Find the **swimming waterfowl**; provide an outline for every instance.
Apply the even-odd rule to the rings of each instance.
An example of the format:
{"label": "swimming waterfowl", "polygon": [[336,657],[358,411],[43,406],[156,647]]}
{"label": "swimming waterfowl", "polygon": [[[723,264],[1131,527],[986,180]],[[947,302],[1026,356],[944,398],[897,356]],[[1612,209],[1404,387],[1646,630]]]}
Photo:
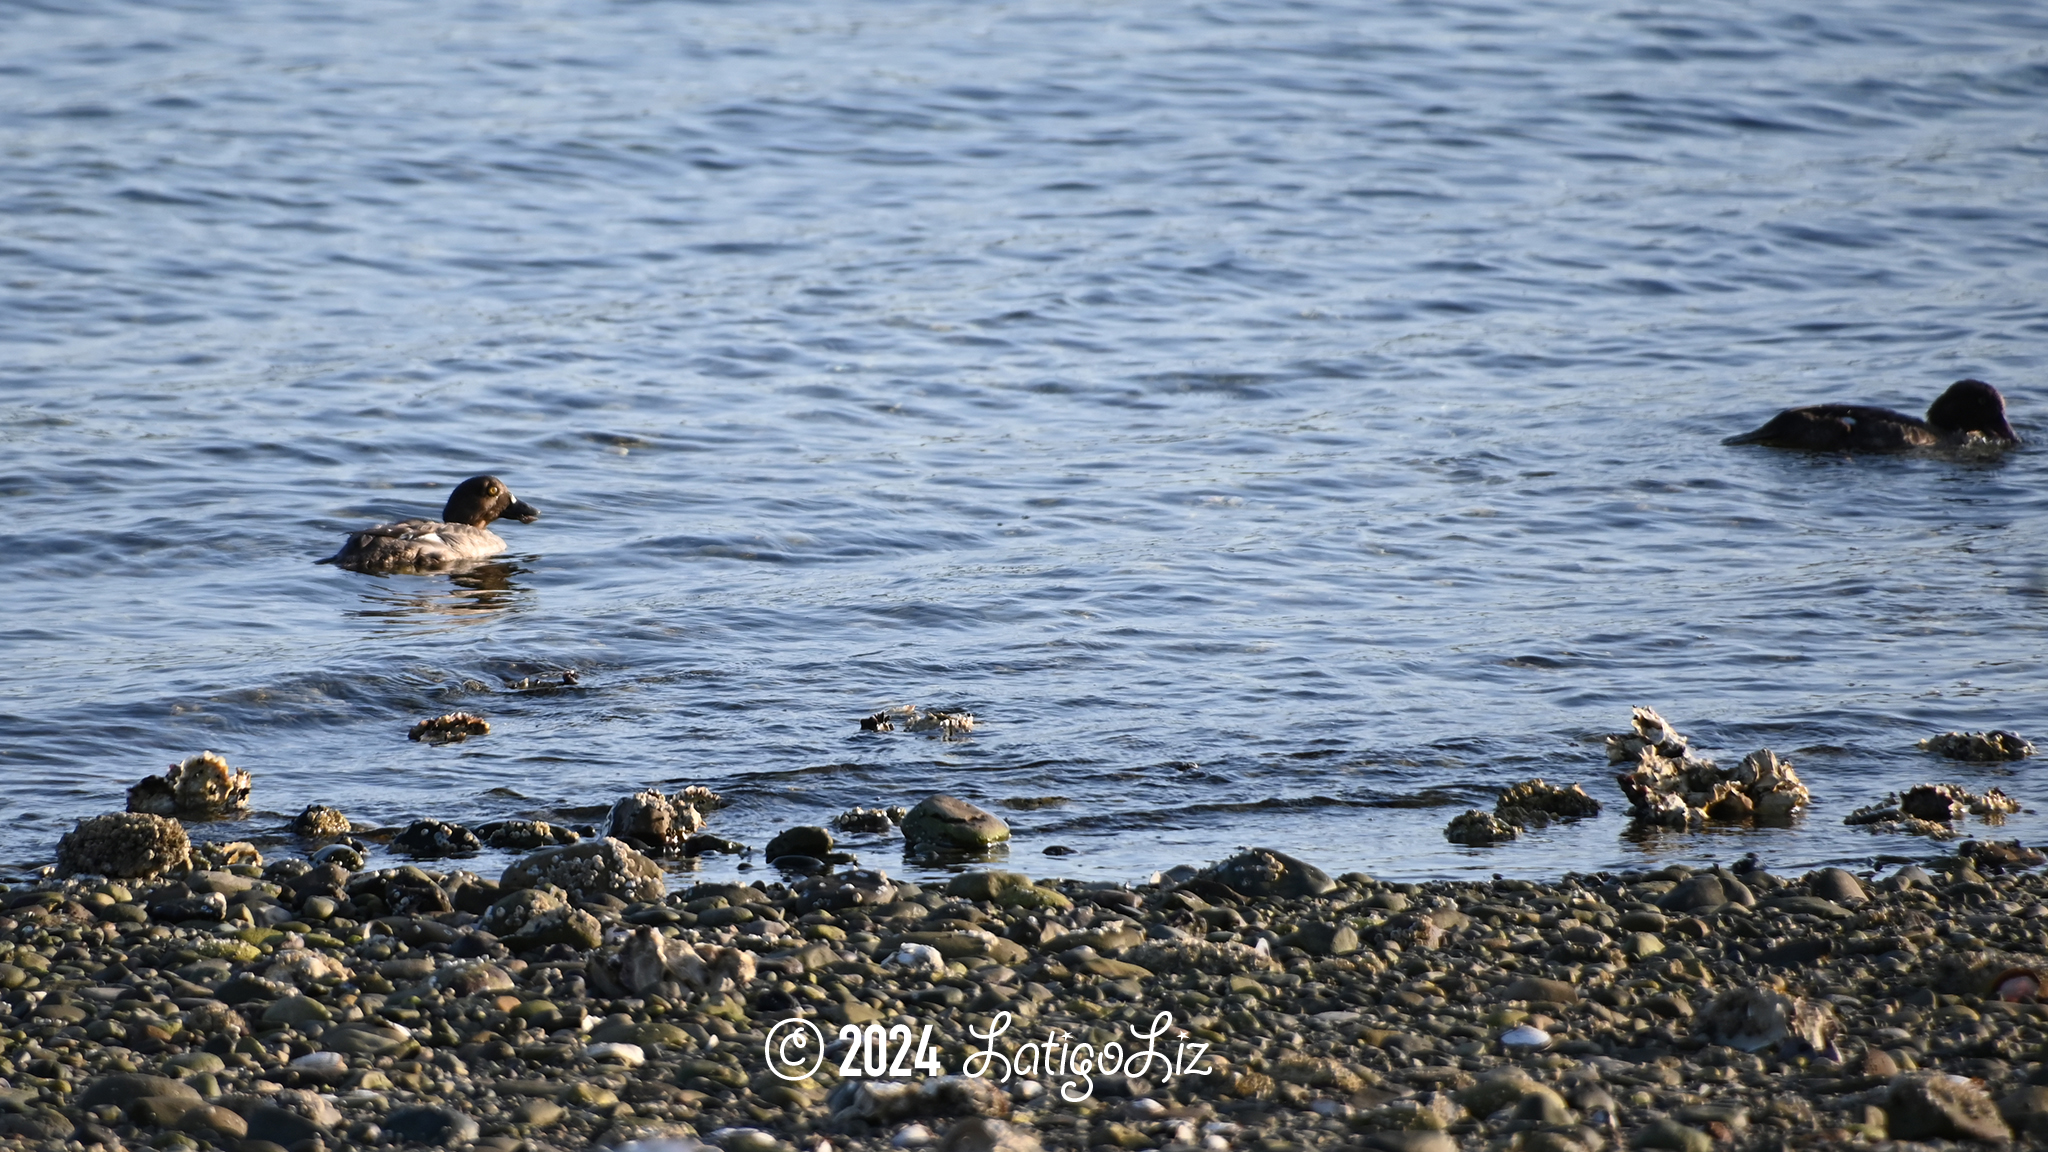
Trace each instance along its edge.
{"label": "swimming waterfowl", "polygon": [[1993,385],[1967,378],[1950,386],[1929,408],[1925,420],[1895,411],[1871,406],[1836,404],[1809,405],[1785,410],[1754,431],[1724,439],[1727,445],[1758,444],[1773,447],[1817,450],[1883,452],[1961,444],[1970,440],[1973,433],[1990,443],[2004,446],[2020,442],[2006,417],[2004,399]]}
{"label": "swimming waterfowl", "polygon": [[507,485],[496,476],[486,475],[469,478],[455,488],[444,508],[441,520],[416,519],[377,525],[351,534],[336,555],[317,562],[363,572],[415,571],[441,569],[494,556],[506,550],[506,542],[487,526],[504,517],[528,524],[540,516],[534,507],[515,498]]}

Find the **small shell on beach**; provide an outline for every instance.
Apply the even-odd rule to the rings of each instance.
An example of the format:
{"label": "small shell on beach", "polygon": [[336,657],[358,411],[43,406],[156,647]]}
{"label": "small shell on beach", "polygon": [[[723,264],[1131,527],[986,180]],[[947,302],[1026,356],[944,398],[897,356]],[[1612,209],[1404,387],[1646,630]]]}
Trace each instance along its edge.
{"label": "small shell on beach", "polygon": [[444,744],[460,742],[472,737],[490,733],[490,725],[480,716],[465,712],[454,712],[416,723],[409,731],[409,740],[432,744]]}
{"label": "small shell on beach", "polygon": [[1547,1048],[1553,1041],[1552,1035],[1545,1030],[1527,1025],[1521,1025],[1504,1032],[1499,1038],[1500,1044],[1507,1049],[1532,1051]]}

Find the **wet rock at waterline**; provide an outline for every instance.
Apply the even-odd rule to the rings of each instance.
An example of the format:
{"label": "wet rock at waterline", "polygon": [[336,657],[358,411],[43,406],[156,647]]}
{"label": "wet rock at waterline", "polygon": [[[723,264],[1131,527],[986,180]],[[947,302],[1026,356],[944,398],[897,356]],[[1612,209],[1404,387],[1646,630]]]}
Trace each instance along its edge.
{"label": "wet rock at waterline", "polygon": [[1474,809],[1453,818],[1446,827],[1444,835],[1450,842],[1472,846],[1483,846],[1513,840],[1520,836],[1522,829],[1489,813]]}
{"label": "wet rock at waterline", "polygon": [[892,831],[901,824],[908,812],[907,808],[900,806],[870,809],[857,806],[836,816],[833,821],[833,826],[843,833],[866,834],[884,834]]}
{"label": "wet rock at waterline", "polygon": [[479,838],[467,828],[444,821],[427,819],[414,821],[392,839],[391,846],[394,851],[421,858],[436,858],[473,854],[481,850],[482,844]]}
{"label": "wet rock at waterline", "polygon": [[319,805],[308,805],[293,821],[292,834],[309,839],[330,839],[351,835],[354,826],[346,815],[336,808]]}
{"label": "wet rock at waterline", "polygon": [[438,745],[463,742],[471,737],[489,734],[490,726],[484,718],[468,712],[454,712],[417,722],[409,731],[408,736],[412,741]]}
{"label": "wet rock at waterline", "polygon": [[609,896],[630,902],[660,900],[665,888],[660,867],[644,855],[618,840],[609,837],[537,851],[508,867],[499,882],[506,891],[552,884],[579,900],[588,900],[595,896]]}
{"label": "wet rock at waterline", "polygon": [[1993,762],[2019,760],[2032,755],[2035,747],[2019,734],[2011,731],[1995,730],[1983,732],[1965,732],[1953,731],[1924,739],[1917,744],[1919,748],[1953,759],[1977,762]]}
{"label": "wet rock at waterline", "polygon": [[689,838],[704,826],[705,819],[696,808],[678,798],[671,798],[653,790],[645,790],[620,799],[612,806],[601,833],[629,844],[641,851],[657,854],[679,853]]}
{"label": "wet rock at waterline", "polygon": [[1640,825],[1680,829],[1701,827],[1708,822],[1782,822],[1809,801],[1809,793],[1790,763],[1767,749],[1751,753],[1733,770],[1722,770],[1712,761],[1691,756],[1685,739],[1652,709],[1639,707],[1632,710],[1633,731],[1607,738],[1610,763],[1632,763],[1631,769],[1615,778],[1630,806],[1630,816]]}
{"label": "wet rock at waterline", "polygon": [[908,847],[942,851],[978,852],[1010,839],[1010,829],[1001,819],[982,809],[952,796],[935,795],[920,802],[906,813],[900,825]]}

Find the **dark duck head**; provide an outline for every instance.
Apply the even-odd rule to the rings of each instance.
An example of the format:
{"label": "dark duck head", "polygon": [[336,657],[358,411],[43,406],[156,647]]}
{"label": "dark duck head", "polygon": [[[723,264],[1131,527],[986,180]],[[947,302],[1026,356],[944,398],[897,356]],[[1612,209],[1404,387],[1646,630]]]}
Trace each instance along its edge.
{"label": "dark duck head", "polygon": [[2002,394],[1990,384],[1973,379],[1965,379],[1952,385],[1929,406],[1926,423],[1939,432],[1958,437],[1974,431],[1991,440],[2014,444],[2020,439],[2009,423]]}
{"label": "dark duck head", "polygon": [[2020,442],[2007,419],[2003,398],[1994,386],[1968,378],[1952,385],[1930,406],[1925,419],[1887,409],[1863,405],[1823,404],[1786,409],[1757,430],[1724,439],[1723,444],[1750,444],[1810,450],[1880,452],[1975,444],[2002,447]]}
{"label": "dark duck head", "polygon": [[442,518],[443,522],[483,528],[502,517],[525,523],[531,523],[540,517],[536,508],[515,498],[507,485],[495,476],[485,475],[469,478],[456,487],[445,505]]}

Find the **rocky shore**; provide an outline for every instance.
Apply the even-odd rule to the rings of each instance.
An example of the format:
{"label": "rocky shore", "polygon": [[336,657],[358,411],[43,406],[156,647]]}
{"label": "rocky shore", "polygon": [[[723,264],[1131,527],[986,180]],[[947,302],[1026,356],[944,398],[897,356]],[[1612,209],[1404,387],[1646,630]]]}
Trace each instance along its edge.
{"label": "rocky shore", "polygon": [[[1569,875],[1560,880],[1385,884],[1261,850],[1125,888],[965,870],[941,888],[854,869],[667,891],[657,864],[609,838],[537,850],[494,880],[459,870],[349,869],[347,854],[265,861],[247,844],[199,845],[146,881],[77,874],[0,893],[0,1142],[10,1147],[325,1148],[388,1145],[492,1149],[715,1145],[731,1152],[934,1147],[946,1152],[1091,1148],[1277,1152],[1360,1147],[1403,1152],[1801,1147],[1880,1141],[2039,1141],[2048,1134],[2047,1006],[2048,897],[2040,874],[1989,870],[1996,854],[1938,858],[1879,880],[1835,869],[1781,877],[1766,870]],[[813,1022],[828,1052],[790,1038],[794,1016]]]}

